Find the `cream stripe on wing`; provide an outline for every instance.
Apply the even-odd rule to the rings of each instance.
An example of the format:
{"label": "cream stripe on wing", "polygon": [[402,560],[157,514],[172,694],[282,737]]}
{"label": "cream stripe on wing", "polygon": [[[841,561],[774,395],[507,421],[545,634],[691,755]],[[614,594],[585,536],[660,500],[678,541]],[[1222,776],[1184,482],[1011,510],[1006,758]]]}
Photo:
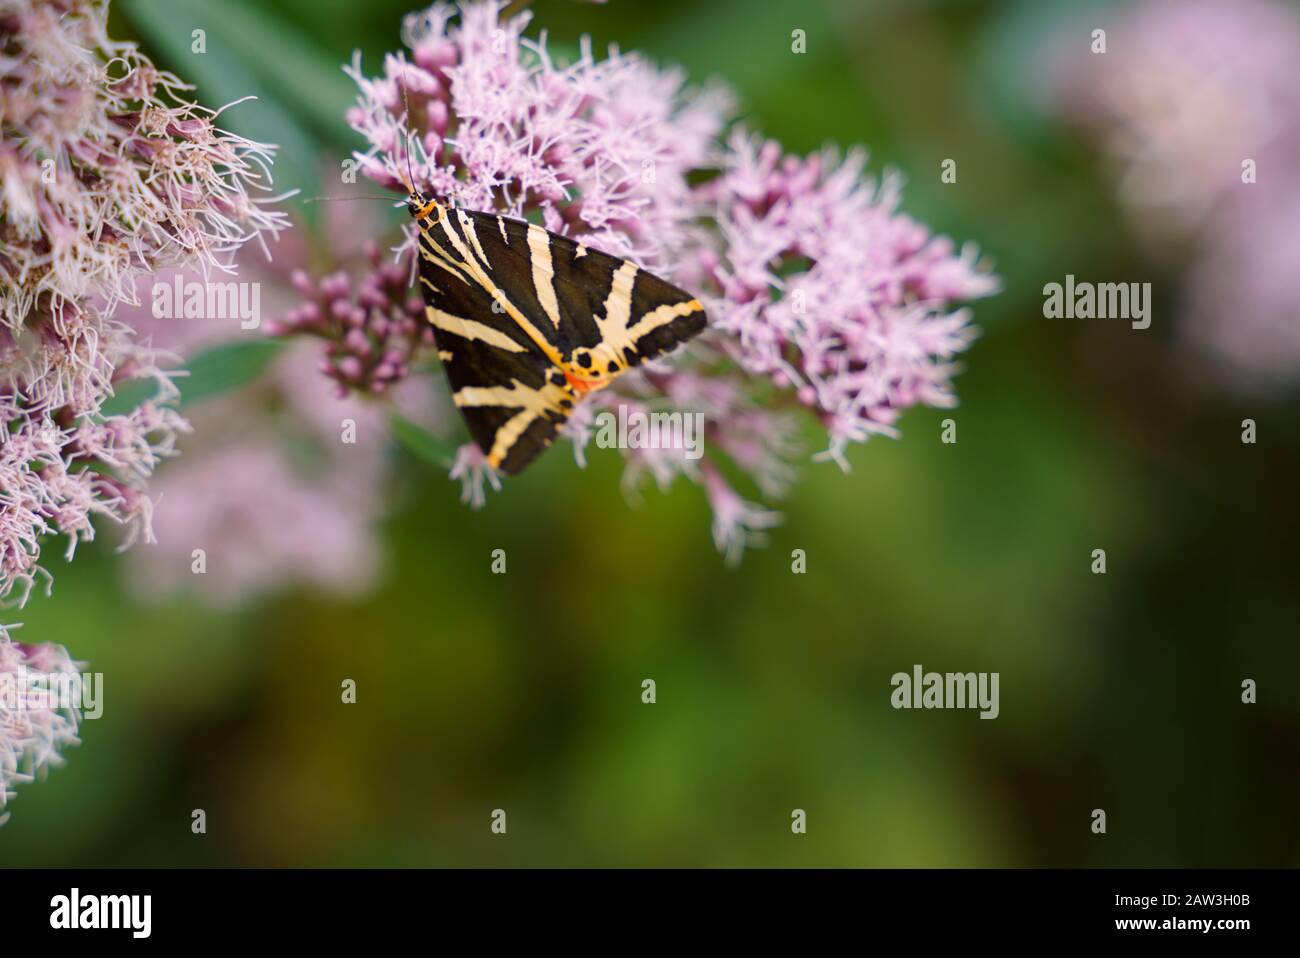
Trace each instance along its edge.
{"label": "cream stripe on wing", "polygon": [[631,315],[633,286],[638,267],[630,261],[624,261],[614,275],[610,291],[604,305],[604,317],[594,317],[603,342],[619,348],[627,341],[626,332]]}
{"label": "cream stripe on wing", "polygon": [[491,265],[480,243],[472,220],[462,212],[457,211],[458,222],[460,223],[462,230],[470,241],[484,267],[490,269]]}
{"label": "cream stripe on wing", "polygon": [[[560,367],[564,366],[563,358],[558,351],[493,282],[482,269],[478,267],[472,255],[444,223],[444,232],[451,243],[463,259],[461,265],[465,267],[476,282],[498,302],[514,322],[521,327],[528,336],[551,362]],[[440,211],[440,215],[445,219],[445,211]]]}
{"label": "cream stripe on wing", "polygon": [[495,434],[492,448],[488,455],[488,461],[492,468],[499,468],[520,436],[527,430],[540,414],[531,410],[523,410],[502,424]]}
{"label": "cream stripe on wing", "polygon": [[635,342],[654,329],[667,324],[680,317],[686,316],[703,309],[702,305],[697,299],[684,302],[663,305],[645,314],[628,329],[628,337]]}
{"label": "cream stripe on wing", "polygon": [[454,315],[431,306],[426,306],[426,315],[429,321],[434,327],[470,340],[478,340],[492,346],[514,352],[526,352],[527,348],[504,333],[481,322]]}
{"label": "cream stripe on wing", "polygon": [[458,270],[441,246],[434,241],[429,233],[422,233],[423,241],[420,246],[420,253],[422,257],[432,263],[438,268],[456,277],[467,285],[473,285],[468,278]]}
{"label": "cream stripe on wing", "polygon": [[559,409],[558,400],[567,397],[563,388],[547,384],[540,388],[534,388],[512,378],[510,386],[465,386],[455,392],[453,398],[457,406],[496,406],[531,409],[539,413]]}
{"label": "cream stripe on wing", "polygon": [[532,423],[550,411],[559,409],[555,400],[559,389],[549,385],[540,389],[531,388],[513,379],[509,387],[495,386],[486,387],[466,386],[455,392],[452,397],[458,407],[493,406],[522,410],[502,424],[494,435],[492,448],[488,454],[488,461],[495,468],[499,467],[515,444]]}
{"label": "cream stripe on wing", "polygon": [[554,286],[554,272],[550,247],[550,238],[546,231],[537,225],[529,224],[527,234],[532,270],[532,277],[535,293],[544,311],[556,329],[559,329],[561,321],[556,293]]}

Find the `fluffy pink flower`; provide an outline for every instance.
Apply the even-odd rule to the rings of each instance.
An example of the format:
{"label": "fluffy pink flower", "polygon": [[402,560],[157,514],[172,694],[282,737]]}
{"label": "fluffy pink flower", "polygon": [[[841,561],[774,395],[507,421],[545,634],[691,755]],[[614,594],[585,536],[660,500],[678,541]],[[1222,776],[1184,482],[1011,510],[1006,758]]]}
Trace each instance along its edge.
{"label": "fluffy pink flower", "polygon": [[757,141],[738,131],[731,137],[724,175],[709,189],[723,242],[720,254],[711,260],[718,293],[708,298],[715,329],[732,337],[722,348],[751,374],[769,378],[819,415],[829,434],[829,455],[843,465],[846,445],[879,433],[894,435],[897,418],[911,405],[951,406],[955,401],[950,388],[953,358],[973,340],[966,310],[952,311],[953,302],[986,296],[998,290],[997,279],[977,268],[974,248],[955,251],[952,243],[898,212],[899,186],[893,178],[876,187],[862,178],[865,156],[853,152],[842,164],[830,151],[803,159],[784,155],[778,143]]}
{"label": "fluffy pink flower", "polygon": [[[142,492],[142,483],[162,458],[172,454],[176,435],[189,427],[174,409],[153,400],[126,414],[109,416],[91,413],[76,418],[66,407],[34,411],[24,405],[16,391],[0,392],[0,417],[9,427],[0,440],[0,598],[16,598],[21,605],[37,582],[50,579],[39,563],[43,537],[62,534],[67,540],[65,554],[70,560],[80,542],[95,538],[94,518],[103,518],[127,528],[126,545],[138,538],[150,539],[151,500]],[[158,372],[158,380],[169,390],[169,381]]]}
{"label": "fluffy pink flower", "polygon": [[1252,157],[1270,177],[1286,177],[1275,161],[1286,157],[1287,169],[1294,169],[1300,133],[1300,88],[1295,75],[1300,53],[1300,18],[1292,7],[1272,0],[1144,0],[1122,11],[1110,24],[1106,54],[1091,54],[1078,34],[1071,37],[1074,54],[1063,58],[1057,86],[1061,109],[1069,116],[1092,126],[1120,166],[1119,195],[1135,211],[1134,223],[1156,241],[1203,228],[1219,202],[1241,190],[1241,161]]}
{"label": "fluffy pink flower", "polygon": [[[293,587],[313,587],[348,596],[361,595],[375,582],[383,562],[374,527],[395,497],[376,491],[395,478],[390,467],[388,417],[393,411],[430,429],[446,428],[445,410],[428,377],[395,378],[389,388],[347,391],[323,376],[317,347],[306,341],[294,341],[277,356],[256,383],[240,391],[200,402],[189,408],[194,434],[182,442],[183,457],[161,469],[150,484],[158,502],[152,518],[157,541],[150,549],[133,551],[127,566],[130,587],[143,598],[155,600],[186,592],[210,605],[230,607]],[[401,317],[402,298],[378,299],[392,286],[392,266],[380,267],[372,243],[352,243],[357,213],[340,205],[330,208],[332,243],[322,252],[336,268],[322,295],[351,309],[362,302],[377,313],[367,332],[377,332],[382,315]],[[222,322],[156,319],[144,307],[123,310],[132,323],[163,344],[187,356],[201,349],[263,335]],[[308,252],[289,239],[272,263],[241,262],[241,275],[260,285],[263,308],[301,314],[293,282],[300,282]],[[294,330],[342,344],[344,323],[295,323]],[[195,574],[195,549],[203,549],[204,573]],[[388,333],[393,343],[402,342],[395,323]],[[280,320],[265,324],[272,332],[285,329]],[[202,277],[187,271],[180,278],[192,282]],[[327,307],[320,315],[343,313]]]}
{"label": "fluffy pink flower", "polygon": [[[403,34],[411,54],[388,55],[381,78],[366,79],[358,55],[349,71],[361,89],[361,100],[347,118],[371,145],[357,156],[364,173],[380,185],[404,193],[408,167],[421,190],[467,209],[498,209],[517,218],[536,210],[548,229],[567,233],[614,254],[631,257],[651,269],[670,268],[698,210],[686,175],[709,163],[729,100],[720,90],[688,91],[680,71],[659,69],[640,58],[614,52],[598,61],[585,40],[576,62],[562,67],[552,61],[545,45],[522,36],[532,16],[528,11],[499,21],[500,2],[478,2],[455,7],[440,3],[405,19]],[[408,134],[418,144],[414,157],[408,147]]]}
{"label": "fluffy pink flower", "polygon": [[[1110,48],[1104,56],[1081,53],[1067,59],[1058,79],[1060,107],[1070,118],[1088,125],[1121,170],[1118,191],[1153,254],[1192,251],[1187,274],[1183,333],[1213,358],[1229,383],[1245,390],[1269,389],[1300,381],[1300,331],[1294,305],[1300,298],[1294,223],[1300,208],[1300,85],[1296,81],[1296,64],[1300,62],[1300,14],[1291,6],[1271,0],[1146,0],[1124,11],[1109,31]],[[1247,182],[1243,163],[1254,163],[1254,182]]]}
{"label": "fluffy pink flower", "polygon": [[1189,339],[1219,363],[1226,381],[1243,392],[1267,392],[1295,383],[1300,377],[1300,242],[1300,165],[1290,184],[1249,195],[1225,211],[1215,232],[1205,239],[1197,261],[1187,278],[1189,308],[1184,329]]}
{"label": "fluffy pink flower", "polygon": [[728,563],[737,564],[747,546],[765,543],[765,530],[780,524],[781,515],[744,500],[727,482],[712,464],[706,463],[703,472],[704,485],[713,514],[712,533],[715,544]]}
{"label": "fluffy pink flower", "polygon": [[321,370],[336,383],[336,393],[343,397],[353,391],[378,397],[406,378],[412,363],[433,344],[433,329],[424,319],[424,308],[419,296],[410,290],[411,255],[405,255],[395,263],[381,264],[379,247],[371,241],[365,251],[370,266],[355,284],[344,269],[314,281],[303,269],[293,271],[292,284],[304,301],[270,324],[269,332],[278,335],[308,334],[327,341]]}
{"label": "fluffy pink flower", "polygon": [[[703,485],[715,514],[717,547],[732,558],[776,519],[730,488],[714,460],[728,458],[767,496],[781,495],[793,478],[798,408],[812,409],[829,434],[829,454],[843,464],[846,444],[880,433],[893,434],[900,413],[914,404],[952,405],[952,360],[972,339],[967,314],[953,304],[995,292],[997,280],[976,267],[974,249],[960,250],[899,213],[896,181],[877,187],[863,180],[860,153],[840,162],[829,152],[808,158],[786,157],[779,146],[738,133],[722,143],[731,98],[723,89],[688,90],[680,73],[614,50],[599,60],[585,40],[573,64],[555,64],[542,40],[524,38],[529,13],[499,20],[502,3],[478,2],[455,8],[441,3],[405,20],[404,39],[410,52],[387,56],[382,77],[366,78],[357,58],[350,70],[362,93],[348,120],[370,145],[358,158],[365,176],[404,196],[408,174],[421,191],[463,207],[538,219],[549,229],[634,261],[706,299],[712,328],[671,359],[640,368],[582,403],[564,427],[581,465],[601,413],[675,411],[703,416],[707,450],[699,460],[671,447],[625,449],[625,486],[632,492],[644,476],[666,489],[678,476]],[[336,314],[360,349],[373,351],[393,325],[381,311],[362,315],[359,299],[325,287],[303,280],[308,298],[293,319],[315,333]],[[452,477],[462,481],[465,501],[476,507],[499,482],[474,446],[457,454]],[[354,389],[370,389],[364,354],[340,371],[335,347],[327,374]],[[410,350],[393,369],[413,369],[417,350]],[[414,227],[407,228],[402,254],[413,248]],[[378,314],[384,329],[369,330]]]}
{"label": "fluffy pink flower", "polygon": [[[155,485],[160,499],[155,520],[157,546],[133,556],[134,573],[131,583],[142,598],[155,599],[177,591],[193,592],[211,604],[228,606],[295,584],[317,586],[338,594],[355,595],[364,592],[378,570],[377,548],[368,527],[376,515],[357,495],[340,495],[343,478],[336,474],[330,482],[313,482],[285,456],[280,440],[273,435],[253,435],[183,458],[159,477]],[[358,493],[377,479],[367,475]]]}
{"label": "fluffy pink flower", "polygon": [[141,272],[171,265],[200,263],[222,269],[229,254],[263,231],[274,232],[286,226],[285,216],[252,199],[248,190],[268,190],[271,147],[247,141],[218,128],[215,113],[182,98],[190,88],[173,75],[156,69],[132,44],[114,42],[105,35],[108,4],[91,0],[0,0],[0,19],[6,24],[6,82],[0,90],[4,135],[1,157],[4,217],[0,221],[0,272],[7,280],[0,289],[6,327],[13,333],[39,319],[75,354],[77,341],[96,335],[96,323],[64,305],[107,294],[109,311],[117,299],[132,298],[131,281]]}
{"label": "fluffy pink flower", "polygon": [[6,627],[0,625],[0,825],[7,819],[4,809],[16,785],[33,781],[49,769],[62,763],[61,748],[79,744],[77,733],[80,716],[77,708],[68,706],[49,692],[62,678],[78,675],[80,666],[71,660],[63,647],[51,645],[27,645],[13,641]]}
{"label": "fluffy pink flower", "polygon": [[486,502],[485,487],[489,486],[495,491],[500,491],[501,481],[497,473],[488,465],[486,456],[476,443],[471,442],[461,445],[457,450],[455,458],[450,468],[449,477],[454,481],[460,481],[462,488],[461,501],[476,509],[481,508]]}
{"label": "fluffy pink flower", "polygon": [[[361,595],[374,584],[383,563],[374,528],[394,497],[376,492],[391,480],[387,414],[394,410],[436,429],[438,404],[427,379],[404,380],[382,402],[355,395],[339,396],[321,375],[313,346],[297,341],[280,354],[255,387],[200,403],[193,410],[194,437],[182,444],[184,455],[161,470],[150,484],[158,502],[151,519],[156,541],[150,549],[133,551],[128,566],[130,587],[142,598],[156,600],[178,593],[191,593],[210,605],[232,607],[290,587],[312,587],[347,596]],[[195,572],[195,550],[203,550],[201,573]]]}
{"label": "fluffy pink flower", "polygon": [[[107,37],[108,0],[0,0],[3,68],[0,105],[0,600],[25,602],[36,582],[50,580],[40,563],[45,538],[66,536],[68,558],[104,519],[127,527],[124,544],[151,536],[152,505],[144,483],[188,426],[171,405],[178,393],[149,345],[112,313],[120,301],[132,302],[138,277],[169,265],[225,269],[233,252],[247,241],[286,226],[285,218],[251,198],[249,189],[268,189],[271,148],[236,137],[216,127],[216,114],[183,98],[189,88],[173,75],[158,70],[131,45]],[[76,712],[0,705],[0,806],[16,782],[27,781],[58,760],[58,747],[76,741]],[[67,672],[73,667],[63,649],[15,644],[0,626],[0,681],[39,680],[38,672]],[[104,405],[123,382],[152,378],[156,396],[126,413],[109,413]]]}
{"label": "fluffy pink flower", "polygon": [[[233,250],[264,231],[277,231],[286,220],[249,197],[249,189],[268,189],[270,148],[232,136],[215,126],[216,115],[184,99],[181,80],[155,67],[132,46],[106,37],[107,3],[88,0],[0,0],[0,22],[5,36],[4,79],[0,94],[0,420],[7,428],[0,433],[0,597],[24,601],[35,581],[46,577],[39,564],[43,537],[65,534],[69,552],[94,534],[93,518],[103,518],[133,527],[132,536],[149,537],[150,504],[142,485],[160,458],[169,455],[185,421],[166,406],[176,395],[149,348],[111,314],[118,301],[131,298],[137,276],[173,263],[220,267]],[[105,415],[101,406],[123,381],[155,378],[159,397],[127,415]]]}

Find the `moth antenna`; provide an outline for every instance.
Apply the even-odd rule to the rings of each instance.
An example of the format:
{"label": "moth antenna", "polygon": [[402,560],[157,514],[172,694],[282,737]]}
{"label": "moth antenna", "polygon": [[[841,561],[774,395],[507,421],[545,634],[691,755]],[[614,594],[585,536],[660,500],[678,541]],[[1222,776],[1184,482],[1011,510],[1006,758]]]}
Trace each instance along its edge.
{"label": "moth antenna", "polygon": [[405,86],[401,86],[405,114],[406,138],[405,151],[408,176],[406,183],[409,193],[416,196],[422,200],[423,196],[415,190],[413,170],[411,164],[411,155],[413,151],[411,146],[412,132],[411,128],[412,118]]}
{"label": "moth antenna", "polygon": [[362,195],[358,196],[348,196],[340,197],[320,196],[303,199],[303,203],[311,203],[331,201],[372,200],[380,200],[392,202],[397,202],[393,196],[373,195]]}
{"label": "moth antenna", "polygon": [[411,158],[413,150],[408,139],[407,158],[408,178],[412,186],[412,192],[423,199],[422,194],[416,191],[414,185],[414,178],[413,171],[411,167]]}

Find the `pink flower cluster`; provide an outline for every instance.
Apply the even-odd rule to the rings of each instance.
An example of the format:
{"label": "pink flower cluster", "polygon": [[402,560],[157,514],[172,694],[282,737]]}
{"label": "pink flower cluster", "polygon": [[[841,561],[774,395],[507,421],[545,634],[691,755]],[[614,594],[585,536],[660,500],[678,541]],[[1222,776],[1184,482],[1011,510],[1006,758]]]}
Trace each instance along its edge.
{"label": "pink flower cluster", "polygon": [[[219,267],[244,241],[284,227],[285,218],[250,198],[249,189],[268,189],[270,149],[217,129],[214,114],[182,98],[187,87],[174,76],[158,70],[130,44],[113,42],[106,34],[107,3],[90,0],[0,0],[0,23],[5,37],[5,79],[0,88],[0,309],[0,572],[0,597],[24,601],[35,581],[45,576],[39,564],[44,537],[67,535],[69,555],[80,541],[93,537],[96,516],[133,526],[134,534],[148,539],[150,508],[142,483],[186,426],[168,404],[176,391],[132,328],[112,318],[117,302],[131,299],[137,275],[176,263]],[[157,398],[128,413],[106,415],[101,407],[123,381],[151,378],[158,382]]]}
{"label": "pink flower cluster", "polygon": [[379,403],[357,395],[338,397],[320,374],[314,347],[303,341],[290,344],[254,388],[212,399],[197,407],[192,415],[196,440],[192,448],[183,441],[184,456],[164,467],[150,485],[160,499],[153,521],[157,541],[150,549],[134,551],[128,564],[130,587],[145,601],[156,601],[178,593],[192,594],[210,606],[231,607],[289,587],[316,587],[339,597],[360,595],[374,583],[381,569],[381,553],[373,528],[395,497],[375,495],[380,485],[390,480],[386,415],[390,406],[427,421],[435,400],[426,380],[407,379]]}
{"label": "pink flower cluster", "polygon": [[[24,603],[36,583],[50,581],[40,562],[45,539],[64,535],[68,558],[103,520],[126,526],[124,544],[151,537],[152,503],[145,482],[189,426],[172,405],[178,391],[140,330],[114,316],[118,304],[133,302],[137,279],[161,267],[226,268],[236,248],[287,225],[285,217],[250,197],[250,190],[268,190],[271,148],[236,137],[216,127],[216,114],[184,99],[189,86],[157,68],[133,46],[107,37],[108,0],[0,0],[4,76],[0,91],[0,601]],[[57,763],[59,747],[76,742],[76,711],[0,706],[0,806],[13,786]],[[0,686],[73,670],[61,647],[20,645],[0,626]],[[152,380],[154,397],[126,411],[105,407],[124,382]]]}
{"label": "pink flower cluster", "polygon": [[66,558],[71,559],[79,542],[94,538],[93,518],[101,517],[127,525],[127,546],[139,535],[149,536],[152,502],[142,490],[142,483],[161,458],[171,454],[176,435],[189,427],[173,407],[147,401],[128,413],[110,416],[90,414],[74,418],[65,406],[47,418],[23,409],[10,397],[0,401],[0,415],[10,427],[0,446],[0,595],[24,602],[35,582],[49,577],[39,564],[43,536],[59,533],[67,537]]}
{"label": "pink flower cluster", "polygon": [[408,376],[410,365],[422,348],[433,345],[433,329],[424,320],[424,307],[419,296],[410,290],[411,258],[409,252],[395,263],[382,264],[378,245],[369,240],[364,251],[369,267],[355,287],[347,272],[340,270],[315,282],[304,269],[295,270],[290,280],[304,301],[267,326],[273,335],[309,334],[327,341],[322,372],[336,383],[336,392],[341,398],[353,391],[378,396]]}
{"label": "pink flower cluster", "polygon": [[710,163],[729,98],[719,90],[687,91],[680,71],[661,71],[640,58],[612,52],[604,61],[595,59],[587,42],[572,65],[554,65],[544,44],[522,36],[532,16],[527,11],[500,21],[501,2],[476,2],[457,8],[441,3],[405,18],[403,34],[411,55],[389,54],[382,78],[366,79],[357,54],[349,71],[360,87],[360,102],[346,119],[372,146],[358,157],[364,173],[377,183],[404,194],[408,169],[423,192],[468,209],[498,209],[517,218],[536,211],[548,229],[576,236],[615,255],[632,257],[649,268],[668,270],[676,260],[698,208],[686,175]]}
{"label": "pink flower cluster", "polygon": [[80,716],[76,708],[66,706],[49,692],[60,678],[78,675],[79,667],[61,646],[49,645],[27,645],[13,641],[7,628],[0,626],[0,825],[8,818],[3,809],[13,795],[13,786],[33,781],[50,767],[62,763],[60,748],[80,743],[77,734]]}
{"label": "pink flower cluster", "polygon": [[[618,409],[687,411],[704,415],[707,453],[697,461],[671,449],[625,449],[627,486],[648,475],[664,488],[680,475],[701,484],[714,510],[714,541],[733,560],[780,516],[746,499],[723,477],[722,458],[750,477],[762,496],[778,496],[790,485],[801,427],[797,412],[810,409],[827,433],[828,456],[846,466],[846,446],[879,433],[893,435],[901,413],[913,404],[952,405],[953,360],[973,339],[967,313],[953,304],[994,293],[998,281],[977,266],[974,249],[959,250],[898,211],[898,182],[874,186],[863,179],[864,156],[854,153],[841,163],[830,151],[807,158],[785,156],[780,146],[737,131],[725,137],[733,97],[722,88],[688,89],[681,74],[615,50],[599,60],[585,41],[573,63],[555,63],[544,40],[524,37],[530,13],[503,17],[503,3],[436,4],[404,21],[405,52],[387,56],[381,77],[367,79],[357,56],[349,71],[360,87],[360,101],[347,118],[370,146],[356,157],[365,176],[403,195],[408,174],[421,191],[462,207],[537,218],[543,225],[653,270],[705,299],[712,328],[671,360],[629,374],[580,405],[565,428],[581,464],[599,413]],[[482,504],[484,484],[500,485],[473,446],[462,449],[451,469],[471,505]],[[321,283],[299,311],[321,310]],[[415,244],[409,227],[402,253]]]}
{"label": "pink flower cluster", "polygon": [[829,435],[829,456],[846,467],[845,446],[876,434],[897,435],[894,423],[912,405],[954,406],[950,383],[953,360],[974,338],[967,310],[951,310],[951,303],[992,295],[999,287],[996,278],[978,268],[973,246],[957,252],[948,238],[933,236],[925,227],[897,211],[900,183],[888,178],[879,188],[863,179],[865,156],[857,151],[841,163],[830,150],[807,158],[784,155],[778,142],[757,140],[739,131],[732,135],[722,176],[707,188],[723,241],[717,253],[705,253],[718,294],[708,298],[715,329],[732,337],[722,346],[751,375],[767,377],[817,414]]}
{"label": "pink flower cluster", "polygon": [[286,216],[251,198],[248,189],[268,190],[271,148],[242,139],[215,126],[217,113],[184,99],[190,87],[168,72],[160,71],[130,43],[115,42],[106,35],[108,3],[91,0],[0,0],[7,45],[3,108],[4,137],[0,153],[4,203],[2,268],[7,281],[0,295],[8,325],[34,313],[50,313],[57,323],[62,302],[109,294],[110,301],[131,296],[127,283],[139,270],[195,261],[222,268],[225,256],[262,231],[284,228]]}
{"label": "pink flower cluster", "polygon": [[[1109,51],[1102,55],[1079,52],[1062,60],[1057,79],[1060,111],[1093,132],[1119,166],[1118,194],[1132,212],[1134,225],[1155,253],[1191,248],[1183,332],[1219,364],[1229,381],[1247,389],[1274,387],[1300,381],[1300,329],[1294,305],[1300,298],[1295,218],[1300,208],[1300,87],[1295,76],[1300,57],[1300,16],[1293,6],[1273,0],[1142,0],[1109,23]],[[1072,30],[1070,43],[1079,51],[1083,42]]]}
{"label": "pink flower cluster", "polygon": [[[239,260],[240,277],[259,285],[264,310],[284,318],[263,323],[263,330],[296,334],[252,385],[189,407],[194,435],[180,440],[181,456],[163,465],[149,485],[158,502],[152,520],[156,541],[149,549],[134,550],[125,564],[128,586],[144,600],[159,601],[184,593],[214,607],[233,607],[290,588],[318,588],[337,596],[357,596],[375,583],[383,565],[377,523],[398,497],[393,487],[401,482],[390,453],[389,416],[395,413],[428,429],[444,428],[447,411],[429,376],[408,376],[403,362],[385,370],[382,358],[394,348],[407,356],[425,330],[404,311],[409,289],[406,272],[381,259],[368,234],[379,230],[364,206],[328,204],[318,237],[329,242],[310,250],[303,231],[291,231],[280,241],[273,263],[249,254]],[[162,348],[186,356],[215,345],[233,345],[263,334],[226,324],[158,319],[146,306],[122,308],[120,314]],[[304,266],[322,259],[326,279],[309,286]],[[177,276],[159,272],[153,281],[171,285]],[[203,550],[202,574],[196,574],[195,550]],[[180,278],[189,283],[202,277],[187,271]],[[321,339],[329,356],[320,360]]]}

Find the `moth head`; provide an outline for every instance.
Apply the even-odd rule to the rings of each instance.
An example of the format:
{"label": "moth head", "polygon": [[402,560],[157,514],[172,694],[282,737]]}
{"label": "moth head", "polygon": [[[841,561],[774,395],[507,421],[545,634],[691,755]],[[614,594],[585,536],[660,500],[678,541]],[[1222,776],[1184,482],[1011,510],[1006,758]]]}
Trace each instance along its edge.
{"label": "moth head", "polygon": [[427,216],[435,210],[439,205],[436,200],[427,200],[417,192],[413,190],[408,196],[407,207],[412,217],[418,220]]}

